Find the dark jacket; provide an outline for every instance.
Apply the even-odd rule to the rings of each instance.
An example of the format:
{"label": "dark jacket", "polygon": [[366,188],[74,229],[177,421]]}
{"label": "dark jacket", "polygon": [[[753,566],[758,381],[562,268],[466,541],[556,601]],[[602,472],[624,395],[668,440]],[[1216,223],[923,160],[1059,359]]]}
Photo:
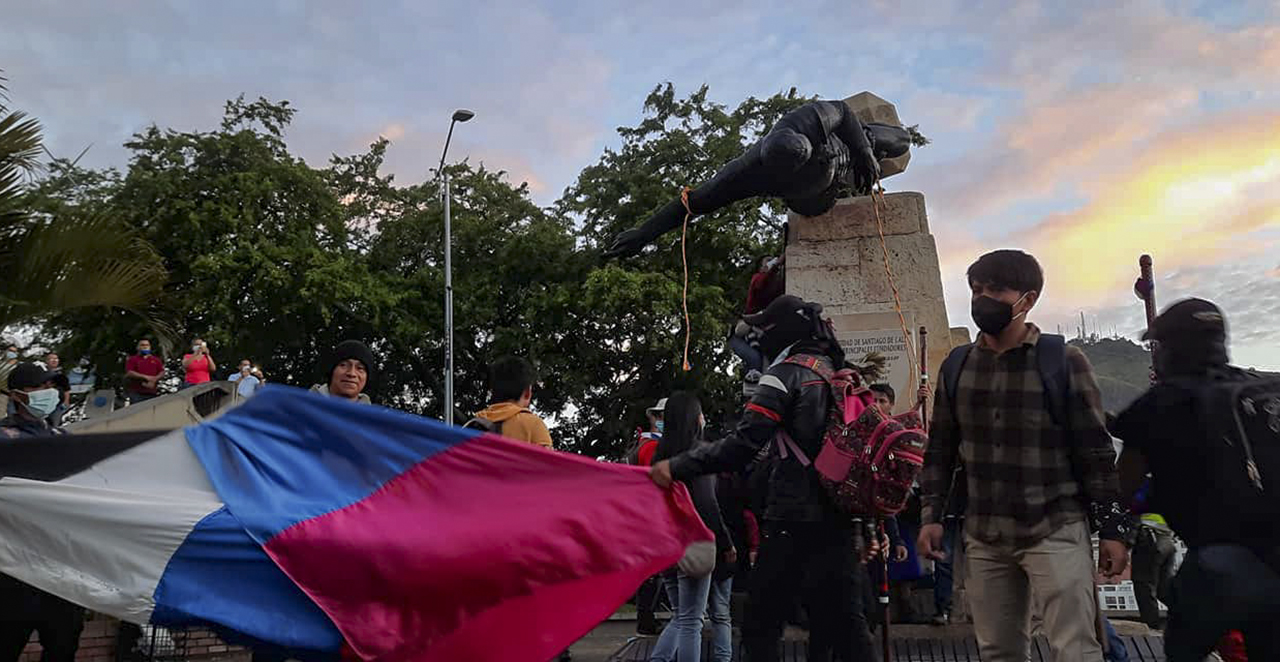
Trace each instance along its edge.
{"label": "dark jacket", "polygon": [[691,478],[684,481],[688,489],[695,508],[703,522],[715,535],[717,551],[717,565],[724,553],[733,546],[732,540],[721,514],[716,494],[716,475],[704,475]]}
{"label": "dark jacket", "polygon": [[[825,383],[811,370],[794,364],[780,363],[767,370],[735,431],[727,437],[715,443],[702,445],[670,460],[672,476],[681,480],[705,474],[742,470],[752,461],[760,450],[773,439],[779,430],[784,430],[811,460],[816,459],[823,440],[829,396]],[[797,521],[849,520],[840,514],[819,482],[816,471],[793,458],[775,461],[769,476],[764,518],[774,520]],[[818,354],[818,350],[798,344],[791,353]]]}
{"label": "dark jacket", "polygon": [[61,429],[50,426],[47,422],[40,420],[34,420],[14,415],[0,420],[0,437],[11,438],[34,437],[54,436],[63,433]]}

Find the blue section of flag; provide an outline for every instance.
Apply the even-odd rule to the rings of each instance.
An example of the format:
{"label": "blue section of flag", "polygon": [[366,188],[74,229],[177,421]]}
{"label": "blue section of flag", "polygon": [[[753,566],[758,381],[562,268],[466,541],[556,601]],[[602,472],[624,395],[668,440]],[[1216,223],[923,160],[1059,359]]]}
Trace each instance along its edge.
{"label": "blue section of flag", "polygon": [[240,406],[213,421],[186,429],[188,441],[203,465],[218,494],[250,536],[260,544],[297,523],[338,510],[366,498],[396,476],[433,455],[477,436],[478,432],[375,406],[360,404],[288,387],[269,386]]}
{"label": "blue section of flag", "polygon": [[342,644],[342,636],[323,611],[277,567],[260,546],[246,534],[243,526],[224,507],[214,512],[198,523],[170,559],[154,594],[153,624],[169,626],[212,624],[221,632],[232,630],[239,635],[289,648],[337,652]]}

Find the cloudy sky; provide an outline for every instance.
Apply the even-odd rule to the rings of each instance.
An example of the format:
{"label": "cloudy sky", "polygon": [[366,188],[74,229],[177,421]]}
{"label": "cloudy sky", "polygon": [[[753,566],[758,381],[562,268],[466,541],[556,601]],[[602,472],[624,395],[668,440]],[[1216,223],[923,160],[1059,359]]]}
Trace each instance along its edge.
{"label": "cloudy sky", "polygon": [[505,169],[548,204],[607,146],[617,143],[614,128],[637,121],[645,94],[667,80],[683,95],[706,82],[716,100],[728,104],[789,89],[836,99],[867,89],[895,101],[905,122],[918,124],[936,143],[917,152],[907,173],[887,181],[889,189],[924,191],[940,252],[951,320],[968,322],[963,270],[980,252],[999,247],[1022,247],[1042,258],[1048,277],[1043,307],[1032,318],[1046,328],[1074,331],[1081,310],[1105,332],[1137,333],[1142,309],[1130,292],[1139,253],[1155,255],[1162,302],[1193,294],[1218,300],[1231,319],[1237,363],[1280,369],[1280,2],[1195,0],[1109,2],[793,1],[783,15],[762,0],[654,2],[505,2],[438,0],[366,3],[306,1],[122,2],[27,3],[6,9],[0,28],[0,67],[6,70],[14,103],[43,119],[53,152],[70,156],[93,144],[85,162],[95,166],[126,164],[122,141],[149,123],[193,130],[215,126],[224,100],[241,94],[291,100],[301,111],[288,137],[293,150],[319,165],[332,154],[360,151],[380,134],[393,140],[387,167],[404,181],[420,181],[437,159],[453,108],[471,107],[478,117],[457,132],[451,154]]}

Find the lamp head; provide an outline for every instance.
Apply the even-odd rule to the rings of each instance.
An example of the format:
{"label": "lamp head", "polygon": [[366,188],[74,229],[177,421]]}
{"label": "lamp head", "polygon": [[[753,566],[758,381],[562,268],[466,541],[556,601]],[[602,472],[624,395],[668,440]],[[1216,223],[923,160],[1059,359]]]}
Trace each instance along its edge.
{"label": "lamp head", "polygon": [[456,122],[466,122],[470,120],[475,116],[475,112],[465,109],[459,109],[454,112],[451,119]]}

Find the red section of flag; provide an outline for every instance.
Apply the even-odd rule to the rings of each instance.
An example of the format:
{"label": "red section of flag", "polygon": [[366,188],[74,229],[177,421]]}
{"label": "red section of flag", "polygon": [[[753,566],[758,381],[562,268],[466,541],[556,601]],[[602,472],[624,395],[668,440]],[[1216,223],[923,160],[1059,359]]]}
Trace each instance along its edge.
{"label": "red section of flag", "polygon": [[643,468],[598,462],[485,435],[461,444],[417,464],[362,501],[323,516],[299,523],[267,542],[266,549],[279,566],[329,615],[356,653],[365,659],[438,661],[549,660],[613,612],[649,576],[676,563],[691,543],[712,540],[681,485],[668,492],[654,486]]}

